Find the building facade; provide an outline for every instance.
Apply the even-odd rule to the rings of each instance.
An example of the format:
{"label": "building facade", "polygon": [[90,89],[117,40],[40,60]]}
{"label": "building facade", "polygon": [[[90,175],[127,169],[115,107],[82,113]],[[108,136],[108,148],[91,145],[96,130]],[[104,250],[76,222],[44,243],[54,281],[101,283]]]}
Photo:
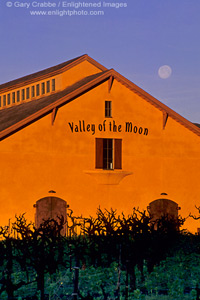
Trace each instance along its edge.
{"label": "building facade", "polygon": [[[84,55],[56,66],[1,85],[0,86],[0,165],[1,179],[0,184],[1,198],[0,205],[2,226],[7,224],[8,220],[18,214],[26,212],[27,218],[34,219],[34,211],[33,204],[46,195],[46,191],[54,189],[59,197],[67,201],[75,215],[81,215],[86,216],[95,214],[97,207],[117,210],[129,214],[134,206],[144,210],[154,200],[158,199],[161,193],[168,193],[168,198],[176,202],[181,208],[180,212],[183,217],[187,217],[189,213],[196,213],[195,205],[200,207],[200,128],[187,120],[172,110],[112,69],[107,69],[87,55]],[[197,222],[189,218],[184,225],[193,232],[199,226]]]}

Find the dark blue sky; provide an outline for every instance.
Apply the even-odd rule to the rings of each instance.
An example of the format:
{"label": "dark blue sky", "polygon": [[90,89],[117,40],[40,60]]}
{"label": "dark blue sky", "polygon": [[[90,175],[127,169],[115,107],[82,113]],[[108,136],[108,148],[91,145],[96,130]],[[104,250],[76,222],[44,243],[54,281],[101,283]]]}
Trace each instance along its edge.
{"label": "dark blue sky", "polygon": [[[191,121],[200,123],[200,0],[109,0],[101,1],[87,0],[83,1],[35,0],[22,0],[18,1],[1,0],[0,7],[0,63],[1,67],[0,74],[0,84],[57,64],[86,53],[108,68],[113,68],[158,99]],[[32,8],[33,3],[55,3],[58,11],[69,10],[74,10],[74,8],[63,8],[63,3],[101,3],[101,8],[97,9],[103,11],[105,15],[93,16],[62,16],[56,15],[34,16],[29,13],[34,10],[55,11],[55,8]],[[169,65],[173,71],[168,79],[161,79],[158,75],[158,68],[163,65]],[[103,2],[123,5],[128,7],[114,8],[103,8]],[[16,7],[26,3],[30,4],[29,8]],[[84,10],[91,11],[87,8],[80,8],[76,10]]]}

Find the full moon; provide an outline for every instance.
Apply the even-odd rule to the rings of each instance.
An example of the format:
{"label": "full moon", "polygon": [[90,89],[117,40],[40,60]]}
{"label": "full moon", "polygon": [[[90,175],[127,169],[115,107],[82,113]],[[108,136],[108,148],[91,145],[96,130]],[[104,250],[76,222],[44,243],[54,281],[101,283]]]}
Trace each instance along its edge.
{"label": "full moon", "polygon": [[165,79],[169,78],[171,75],[172,71],[171,67],[167,65],[164,65],[160,67],[158,71],[158,74],[160,78]]}

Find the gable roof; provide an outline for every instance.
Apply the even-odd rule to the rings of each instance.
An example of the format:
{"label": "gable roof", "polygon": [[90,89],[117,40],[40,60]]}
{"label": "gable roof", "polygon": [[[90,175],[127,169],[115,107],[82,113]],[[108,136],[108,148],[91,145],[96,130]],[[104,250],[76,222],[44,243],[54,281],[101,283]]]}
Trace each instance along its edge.
{"label": "gable roof", "polygon": [[161,111],[168,117],[166,118],[170,117],[191,131],[199,136],[200,136],[200,128],[185,118],[180,115],[170,108],[158,100],[142,89],[124,77],[120,74],[115,71],[113,71],[117,74],[116,79],[123,84],[140,96],[148,102],[157,108]]}
{"label": "gable roof", "polygon": [[89,89],[94,88],[98,83],[98,85],[102,83],[109,78],[109,70],[86,77],[83,79],[68,87],[62,91],[53,94],[42,98],[17,105],[6,109],[0,110],[0,140],[2,140],[8,136],[28,125],[32,123],[56,109],[78,97],[84,93],[86,93]]}
{"label": "gable roof", "polygon": [[170,117],[194,133],[200,136],[200,128],[183,117],[140,88],[136,85],[121,75],[113,69],[108,70],[104,68],[105,70],[96,74],[88,76],[63,90],[37,100],[33,100],[29,102],[24,103],[8,108],[6,108],[0,111],[0,140],[2,140],[9,136],[15,132],[25,127],[46,115],[56,110],[60,107],[75,99],[104,82],[109,80],[109,85],[111,89],[113,79],[116,80],[137,94],[162,112],[165,118]]}
{"label": "gable roof", "polygon": [[101,71],[104,71],[108,69],[106,68],[86,54],[83,55],[57,65],[43,70],[11,81],[0,85],[0,93],[6,92],[9,89],[13,89],[21,87],[21,86],[29,84],[36,81],[43,80],[50,77],[57,75],[69,69],[82,62],[86,60],[95,66]]}

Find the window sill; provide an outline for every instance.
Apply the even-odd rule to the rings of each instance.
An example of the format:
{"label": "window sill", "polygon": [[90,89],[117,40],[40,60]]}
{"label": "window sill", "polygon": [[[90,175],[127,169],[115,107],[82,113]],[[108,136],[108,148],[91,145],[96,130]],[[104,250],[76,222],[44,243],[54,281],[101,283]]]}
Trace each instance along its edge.
{"label": "window sill", "polygon": [[88,170],[83,172],[93,177],[96,181],[98,184],[105,185],[118,185],[124,177],[129,176],[127,175],[132,175],[132,172],[123,171],[119,170],[104,170],[98,169],[94,170]]}

